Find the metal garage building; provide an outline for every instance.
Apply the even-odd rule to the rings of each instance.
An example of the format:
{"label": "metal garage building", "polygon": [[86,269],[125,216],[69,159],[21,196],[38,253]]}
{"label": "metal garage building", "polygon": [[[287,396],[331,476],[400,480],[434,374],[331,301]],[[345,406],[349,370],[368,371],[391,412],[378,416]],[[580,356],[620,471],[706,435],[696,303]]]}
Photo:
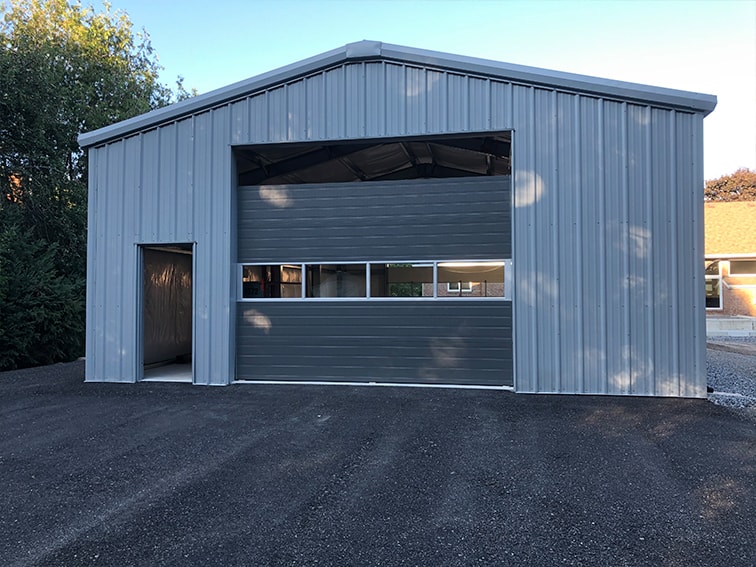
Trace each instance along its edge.
{"label": "metal garage building", "polygon": [[717,103],[713,96],[606,80],[372,42],[362,41],[79,137],[90,159],[86,381],[133,382],[149,377],[152,367],[183,360],[195,384],[224,385],[239,380],[359,382],[501,386],[524,392],[704,397],[705,389],[702,123]]}

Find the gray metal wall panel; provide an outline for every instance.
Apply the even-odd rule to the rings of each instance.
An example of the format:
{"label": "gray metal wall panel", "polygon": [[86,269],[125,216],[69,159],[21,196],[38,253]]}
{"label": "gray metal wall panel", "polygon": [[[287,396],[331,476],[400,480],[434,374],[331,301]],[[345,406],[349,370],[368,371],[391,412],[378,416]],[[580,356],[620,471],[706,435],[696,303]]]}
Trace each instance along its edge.
{"label": "gray metal wall panel", "polygon": [[[582,264],[581,249],[573,244],[579,240],[581,226],[580,218],[581,210],[580,200],[565,198],[561,190],[561,186],[579,186],[579,124],[575,110],[577,101],[574,96],[559,92],[556,96],[556,111],[557,127],[561,134],[555,141],[556,170],[560,173],[556,179],[559,202],[554,223],[561,227],[565,227],[562,238],[558,238],[555,246],[557,250],[556,259],[560,272],[573,268],[573,278],[561,278],[559,287],[560,299],[559,316],[565,327],[574,329],[578,332],[564,334],[561,338],[561,347],[559,353],[559,373],[556,380],[561,380],[563,375],[576,376],[582,382],[583,372],[582,363],[582,325],[580,318],[582,314],[581,287]],[[559,235],[559,231],[553,231],[554,236]]]}
{"label": "gray metal wall panel", "polygon": [[[236,144],[249,139],[249,132],[250,118],[249,114],[250,100],[248,97],[230,105],[232,114],[231,125],[231,143]],[[181,139],[187,139],[185,134]],[[191,149],[190,145],[186,144],[187,148]],[[303,96],[301,100],[306,100]]]}
{"label": "gray metal wall panel", "polygon": [[172,156],[165,160],[158,158],[159,180],[155,191],[159,196],[159,216],[157,236],[157,241],[168,241],[177,234],[177,165],[178,161],[177,132],[177,124],[174,123],[159,129],[158,156]]}
{"label": "gray metal wall panel", "polygon": [[[108,205],[104,216],[105,222],[103,229],[105,245],[104,249],[107,259],[105,266],[106,278],[121,281],[124,277],[124,271],[119,252],[120,235],[123,231],[123,208],[117,205],[117,196],[124,193],[124,171],[122,167],[125,155],[125,143],[120,144],[109,147],[108,156],[108,166],[106,170],[106,182],[108,187],[116,188],[106,196]],[[119,349],[122,343],[122,332],[121,318],[123,314],[121,302],[121,291],[117,285],[107,290],[103,299],[105,317],[101,324],[101,331],[104,336],[107,354],[105,363],[108,368],[114,368],[119,374],[122,370],[124,364],[119,354]]]}
{"label": "gray metal wall panel", "polygon": [[580,176],[575,186],[579,188],[580,223],[581,229],[577,244],[583,261],[576,268],[576,279],[581,280],[581,302],[582,308],[578,328],[582,332],[583,346],[577,354],[583,361],[583,373],[581,383],[574,385],[590,392],[599,392],[605,383],[606,365],[605,321],[607,305],[604,284],[605,260],[603,230],[605,225],[604,216],[604,193],[603,173],[598,165],[603,154],[602,135],[602,116],[600,100],[581,97],[579,101],[578,115],[580,139],[578,143]]}
{"label": "gray metal wall panel", "polygon": [[141,156],[140,205],[143,211],[151,211],[152,214],[141,215],[137,237],[139,241],[146,236],[148,241],[157,242],[160,219],[159,209],[160,193],[157,189],[159,185],[158,181],[160,160],[159,135],[159,130],[152,130],[141,134],[142,149]]}
{"label": "gray metal wall panel", "polygon": [[707,370],[706,361],[706,335],[705,294],[697,291],[705,288],[704,264],[699,260],[704,257],[704,204],[701,198],[702,186],[701,182],[704,178],[703,133],[703,115],[687,115],[692,127],[691,141],[691,154],[692,160],[690,167],[692,187],[700,187],[698,191],[691,196],[693,213],[691,226],[692,240],[692,256],[694,261],[693,276],[688,283],[692,286],[692,291],[694,299],[693,307],[693,339],[692,344],[687,345],[688,351],[685,355],[690,357],[692,365],[690,375],[699,378],[695,381],[684,376],[683,385],[685,396],[700,396],[701,389],[705,390]]}
{"label": "gray metal wall panel", "polygon": [[[233,169],[231,149],[227,142],[230,132],[230,112],[227,106],[213,111],[213,145],[211,149],[213,173],[212,184],[205,189],[209,194],[209,219],[205,221],[210,227],[210,235],[202,247],[206,254],[197,256],[196,262],[197,270],[212,274],[211,285],[203,290],[208,293],[205,299],[209,308],[209,319],[207,325],[213,334],[207,348],[197,349],[194,359],[206,358],[205,372],[201,375],[195,375],[195,382],[211,385],[221,385],[229,383],[233,378],[234,358],[233,335],[235,302],[231,300],[235,291],[235,271],[231,266],[234,249],[231,239],[233,232],[231,228],[233,220],[231,208],[232,182],[231,174]],[[197,245],[199,252],[201,244]]]}
{"label": "gray metal wall panel", "polygon": [[365,124],[366,105],[365,80],[365,64],[361,64],[345,67],[345,111],[346,137],[351,138],[356,138],[363,137],[366,131]]}
{"label": "gray metal wall panel", "polygon": [[447,121],[449,131],[456,132],[462,132],[469,131],[469,106],[468,77],[464,75],[452,74],[447,74],[447,96],[448,98],[446,112],[448,116]]}
{"label": "gray metal wall panel", "polygon": [[[516,387],[517,391],[680,396],[705,396],[701,295],[702,280],[696,252],[702,228],[700,218],[702,177],[694,156],[700,155],[701,140],[695,129],[703,117],[625,103],[559,94],[555,113],[553,91],[515,86],[515,134],[515,197],[514,220]],[[566,208],[575,207],[574,198],[580,204],[573,220]],[[572,253],[560,245],[570,242]],[[567,96],[575,100],[571,110]]]}
{"label": "gray metal wall panel", "polygon": [[[132,205],[122,207],[124,218],[123,231],[115,242],[119,242],[121,256],[118,260],[122,267],[122,285],[120,285],[121,301],[123,307],[120,314],[111,317],[120,317],[121,339],[118,376],[138,377],[142,367],[138,361],[141,351],[138,344],[139,329],[137,317],[140,307],[138,295],[135,291],[135,286],[141,282],[141,275],[138,271],[137,247],[133,244],[136,240],[141,222],[140,206],[141,192],[141,175],[138,167],[129,167],[128,164],[139,163],[142,150],[142,136],[135,136],[125,140],[124,183],[124,199]],[[120,255],[116,251],[116,259]]]}
{"label": "gray metal wall panel", "polygon": [[224,108],[92,150],[93,174],[90,183],[90,265],[91,272],[88,301],[88,348],[87,381],[135,381],[141,373],[139,336],[140,320],[137,303],[141,283],[137,258],[138,244],[186,242],[197,240],[195,295],[196,306],[194,363],[197,383],[226,384],[233,378],[233,286],[231,261],[234,248],[231,241],[231,155],[228,143],[232,130],[231,111]]}
{"label": "gray metal wall panel", "polygon": [[428,131],[443,132],[448,131],[447,117],[448,115],[447,108],[447,73],[430,70],[425,72],[426,78],[426,92],[425,96],[426,100],[427,116],[426,127]]}
{"label": "gray metal wall panel", "polygon": [[240,303],[237,310],[237,379],[286,380],[370,381],[503,385],[512,385],[511,302],[431,301],[382,301],[378,302],[328,302],[294,303],[272,302]]}
{"label": "gray metal wall panel", "polygon": [[[176,235],[180,242],[192,242],[194,229],[195,186],[194,173],[195,161],[194,144],[184,143],[179,143],[177,147],[176,170],[176,214],[177,218]],[[177,125],[179,141],[194,139],[194,118],[181,121]]]}
{"label": "gray metal wall panel", "polygon": [[[674,319],[672,315],[674,292],[674,274],[669,268],[674,265],[674,252],[661,246],[651,248],[653,262],[654,284],[654,352],[670,353],[674,355],[674,362],[672,356],[664,356],[657,360],[655,390],[662,395],[672,391],[665,379],[677,371],[675,369],[677,356],[673,346]],[[668,112],[656,109],[651,109],[652,151],[656,157],[651,166],[652,183],[654,187],[671,187],[671,170],[674,148],[671,144],[670,129],[671,116]],[[664,242],[674,238],[669,211],[670,206],[675,196],[670,192],[657,198],[652,213],[651,233]]]}
{"label": "gray metal wall panel", "polygon": [[489,80],[471,77],[468,83],[468,122],[470,131],[482,131],[491,129],[490,91],[491,92]]}
{"label": "gray metal wall panel", "polygon": [[213,202],[212,186],[215,173],[213,165],[214,158],[212,150],[214,146],[213,114],[209,112],[196,116],[195,121],[195,203],[194,214],[195,232],[194,239],[197,243],[194,255],[195,276],[194,281],[194,314],[195,318],[193,360],[194,380],[198,383],[207,382],[211,369],[209,356],[203,352],[211,347],[214,335],[218,330],[205,323],[212,320],[211,303],[210,299],[214,276],[212,269],[207,269],[211,264],[208,257],[213,253],[209,248],[212,244],[210,239],[213,233],[208,212],[212,210]]}
{"label": "gray metal wall panel", "polygon": [[287,105],[286,86],[282,86],[268,91],[267,101],[268,129],[266,138],[272,141],[284,141],[288,139],[288,116]]}
{"label": "gray metal wall panel", "polygon": [[311,140],[316,139],[324,139],[326,135],[325,95],[323,85],[324,79],[321,73],[305,79],[306,127],[305,139]]}
{"label": "gray metal wall panel", "polygon": [[98,188],[107,186],[101,177],[107,162],[106,151],[90,149],[89,153],[88,196],[87,276],[86,299],[86,352],[85,375],[87,380],[106,379],[110,378],[104,373],[104,362],[106,351],[99,329],[103,307],[102,300],[105,260],[103,256],[104,240],[102,230],[104,207],[99,203],[103,198],[102,191]]}
{"label": "gray metal wall panel", "polygon": [[424,69],[409,67],[406,70],[406,104],[407,108],[406,131],[410,132],[425,131],[427,119],[427,109],[426,74]]}
{"label": "gray metal wall panel", "polygon": [[325,114],[326,136],[329,139],[340,139],[345,137],[345,111],[347,103],[345,99],[345,69],[342,67],[338,67],[325,72]]}
{"label": "gray metal wall panel", "polygon": [[508,258],[511,252],[510,205],[509,176],[480,178],[320,185],[299,185],[268,187],[240,187],[238,195],[238,262],[314,261],[382,259],[411,260]]}
{"label": "gray metal wall panel", "polygon": [[[196,367],[206,383],[225,383],[232,370],[226,354],[233,349],[233,329],[228,328],[232,279],[232,230],[225,225],[233,213],[230,167],[214,160],[231,158],[227,145],[342,138],[348,136],[417,135],[485,129],[513,129],[514,236],[517,390],[705,396],[702,276],[697,266],[702,246],[702,115],[583,95],[462,74],[438,69],[383,62],[354,62],[292,80],[287,87],[255,92],[234,102],[234,112],[202,110],[173,131],[148,130],[139,135],[139,154],[117,149],[119,142],[91,149],[89,269],[87,379],[130,380],[133,372],[123,364],[136,323],[131,306],[116,312],[109,288],[135,280],[134,242],[160,239],[197,240],[197,298],[204,319],[196,319]],[[117,178],[134,169],[140,180],[131,193]],[[171,195],[158,196],[160,178],[174,186]],[[123,220],[107,217],[110,206],[123,211]],[[116,334],[105,321],[123,317]],[[223,355],[203,351],[207,345],[227,350]],[[647,241],[645,257],[632,252]],[[648,302],[648,311],[639,312],[640,301]],[[168,228],[162,224],[162,213],[169,214]],[[190,154],[194,170],[186,172]],[[220,272],[221,282],[210,281]]]}
{"label": "gray metal wall panel", "polygon": [[[250,115],[250,126],[248,142],[252,143],[257,142],[261,142],[269,140],[268,131],[268,115],[267,106],[268,96],[267,91],[253,96],[249,97]],[[201,115],[206,115],[206,112]]]}
{"label": "gray metal wall panel", "polygon": [[97,274],[98,269],[102,263],[97,230],[99,219],[97,180],[99,162],[104,159],[104,152],[89,148],[88,153],[88,198],[87,261],[86,309],[85,320],[85,380],[95,379],[96,375],[103,375],[96,366],[104,357],[104,347],[99,344],[95,330],[97,303],[99,292],[99,280]]}
{"label": "gray metal wall panel", "polygon": [[385,79],[385,133],[389,136],[398,136],[406,134],[406,103],[407,99],[405,67],[401,65],[391,64],[387,63],[384,67]]}
{"label": "gray metal wall panel", "polygon": [[369,137],[379,137],[385,135],[385,117],[386,113],[385,100],[385,82],[384,63],[365,63],[366,90],[365,93],[366,98],[365,135]]}
{"label": "gray metal wall panel", "polygon": [[513,100],[512,93],[512,85],[509,83],[503,83],[495,81],[489,81],[488,86],[490,90],[489,98],[490,118],[490,128],[494,130],[504,130],[512,127],[513,122],[512,117],[512,104]]}
{"label": "gray metal wall panel", "polygon": [[305,93],[306,87],[303,79],[287,86],[287,139],[305,139],[307,135],[307,114]]}
{"label": "gray metal wall panel", "polygon": [[627,163],[628,187],[637,188],[627,194],[629,203],[627,253],[630,277],[627,282],[630,314],[629,327],[630,360],[631,368],[629,393],[655,391],[653,365],[653,358],[646,353],[653,352],[653,323],[651,305],[653,300],[654,286],[650,251],[652,247],[657,245],[652,239],[650,227],[653,197],[649,168],[651,147],[650,129],[646,126],[650,121],[650,108],[630,105],[627,110]]}

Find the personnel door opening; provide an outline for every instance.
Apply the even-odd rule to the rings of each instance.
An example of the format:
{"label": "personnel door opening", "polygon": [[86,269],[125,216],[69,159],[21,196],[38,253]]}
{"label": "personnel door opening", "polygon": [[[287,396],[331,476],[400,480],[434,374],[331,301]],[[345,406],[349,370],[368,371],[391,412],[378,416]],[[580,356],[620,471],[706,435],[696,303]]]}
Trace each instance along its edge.
{"label": "personnel door opening", "polygon": [[193,269],[193,244],[170,244],[141,246],[143,283],[142,304],[142,367],[144,380],[192,382],[193,324],[193,294],[192,289]]}

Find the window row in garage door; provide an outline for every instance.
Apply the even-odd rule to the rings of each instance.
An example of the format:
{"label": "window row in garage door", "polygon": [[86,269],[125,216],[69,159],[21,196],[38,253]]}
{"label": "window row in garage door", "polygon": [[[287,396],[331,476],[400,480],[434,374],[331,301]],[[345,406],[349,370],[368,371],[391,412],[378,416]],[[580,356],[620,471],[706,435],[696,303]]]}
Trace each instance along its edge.
{"label": "window row in garage door", "polygon": [[240,280],[239,299],[244,300],[267,300],[330,299],[338,298],[351,300],[388,298],[423,299],[455,298],[478,299],[496,298],[501,299],[511,299],[511,260],[495,260],[491,261],[458,261],[384,262],[306,263],[248,264],[240,265]]}

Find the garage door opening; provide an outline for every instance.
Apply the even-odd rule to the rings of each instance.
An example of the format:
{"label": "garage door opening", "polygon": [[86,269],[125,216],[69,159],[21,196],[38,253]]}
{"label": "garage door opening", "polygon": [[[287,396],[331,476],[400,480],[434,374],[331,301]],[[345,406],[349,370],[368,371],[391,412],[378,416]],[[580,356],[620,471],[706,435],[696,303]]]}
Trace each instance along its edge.
{"label": "garage door opening", "polygon": [[142,358],[143,380],[159,381],[192,382],[193,324],[193,293],[192,289],[193,263],[193,245],[189,243],[141,246],[143,284],[142,289]]}
{"label": "garage door opening", "polygon": [[511,131],[473,133],[331,142],[278,143],[252,146],[240,146],[235,149],[238,186],[259,186],[328,183],[342,183],[454,178],[511,175]]}

